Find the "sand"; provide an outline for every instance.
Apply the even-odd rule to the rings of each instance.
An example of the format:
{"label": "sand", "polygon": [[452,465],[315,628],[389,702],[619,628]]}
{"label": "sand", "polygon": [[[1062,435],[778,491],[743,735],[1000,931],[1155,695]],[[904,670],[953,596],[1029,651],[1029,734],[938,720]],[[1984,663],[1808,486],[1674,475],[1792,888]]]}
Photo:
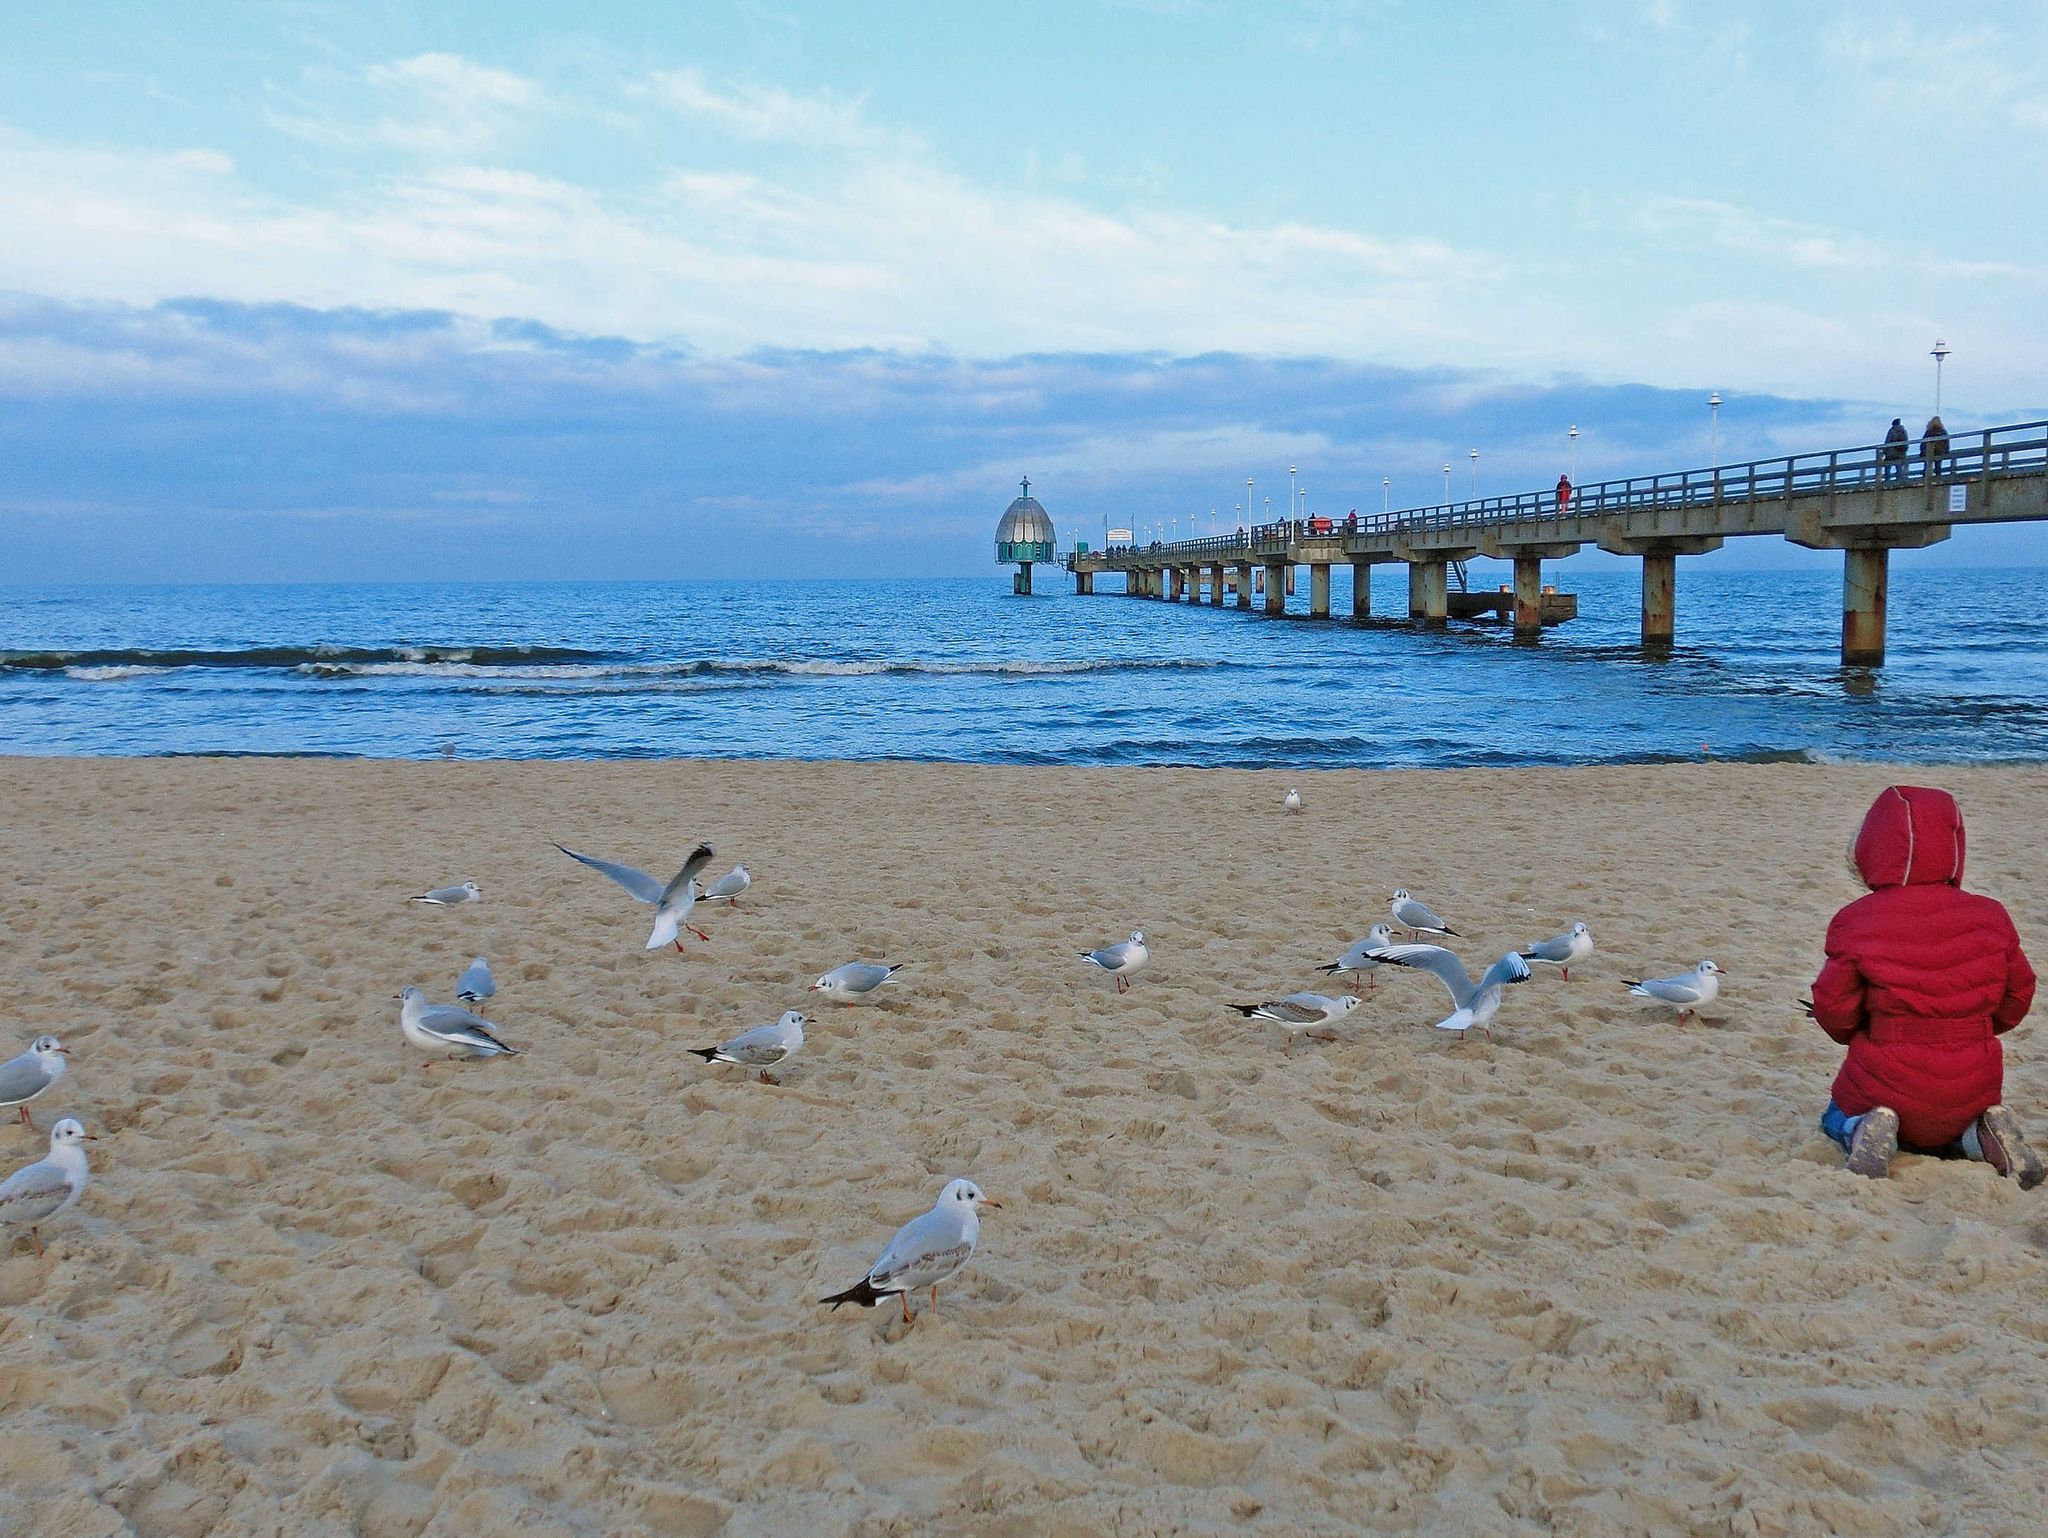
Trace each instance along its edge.
{"label": "sand", "polygon": [[[506,1534],[1826,1533],[2038,1533],[2048,1482],[2048,1203],[1975,1166],[1906,1158],[1883,1184],[1852,1178],[1814,1126],[1839,1054],[1797,1010],[1829,913],[1855,893],[1842,854],[1882,767],[1710,766],[1556,772],[1298,775],[840,764],[533,764],[0,760],[0,1026],[10,1042],[52,1029],[75,1049],[72,1079],[34,1108],[90,1124],[96,1182],[36,1261],[24,1235],[0,1254],[0,1532],[55,1535]],[[1485,956],[1584,918],[1600,949],[1566,984],[1551,973],[1510,994],[1493,1043],[1433,1033],[1442,995],[1426,977],[1389,980],[1329,1045],[1285,1044],[1223,1006],[1299,988],[1379,915],[1395,883],[1439,906]],[[888,1234],[962,1173],[1000,1199],[972,1265],[908,1331],[892,1310],[826,1312],[813,1300],[855,1281]],[[2038,954],[2048,951],[2048,770],[1919,771],[1963,796],[1973,831],[1972,885],[2005,898]],[[705,835],[756,875],[743,905],[704,916],[711,944],[643,954],[648,914],[548,840],[663,869]],[[913,963],[885,1008],[826,1009],[780,1089],[684,1054],[807,999],[809,978],[853,957]],[[392,994],[415,981],[442,997],[472,953],[496,964],[502,1032],[526,1057],[428,1069],[398,1038]],[[1628,999],[1618,980],[1712,955],[1731,975],[1713,1021],[1683,1030]],[[2048,1140],[2048,1074],[2031,1024],[2012,1038],[2007,1099]],[[1072,955],[1140,925],[1156,958],[1126,999]],[[423,911],[405,894],[473,876],[481,905]],[[40,1155],[43,1137],[0,1129],[6,1168]],[[1287,782],[1304,787],[1308,816],[1279,814]]]}

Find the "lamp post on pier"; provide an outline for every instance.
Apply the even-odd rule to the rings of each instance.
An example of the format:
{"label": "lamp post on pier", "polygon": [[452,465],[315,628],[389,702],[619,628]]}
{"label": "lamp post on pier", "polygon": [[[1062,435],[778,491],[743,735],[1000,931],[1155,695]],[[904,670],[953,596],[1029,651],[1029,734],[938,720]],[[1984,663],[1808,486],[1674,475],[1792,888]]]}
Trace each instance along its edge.
{"label": "lamp post on pier", "polygon": [[1244,509],[1248,514],[1255,509],[1254,494],[1254,479],[1248,475],[1246,483],[1246,494],[1243,505]]}
{"label": "lamp post on pier", "polygon": [[1469,457],[1471,462],[1470,481],[1470,489],[1471,499],[1476,501],[1476,470],[1480,452],[1474,448],[1469,451]]}
{"label": "lamp post on pier", "polygon": [[1448,461],[1442,466],[1443,482],[1443,499],[1444,505],[1448,506],[1450,502],[1450,482],[1451,466]]}
{"label": "lamp post on pier", "polygon": [[1717,391],[1710,395],[1709,401],[1711,422],[1710,435],[1711,468],[1717,471],[1719,467],[1718,434],[1718,414],[1721,404],[1721,398]]}
{"label": "lamp post on pier", "polygon": [[1390,512],[1390,477],[1383,477],[1383,515]]}
{"label": "lamp post on pier", "polygon": [[1569,427],[1568,433],[1570,456],[1570,478],[1572,485],[1576,488],[1578,481],[1576,469],[1576,441],[1580,431],[1575,424]]}
{"label": "lamp post on pier", "polygon": [[1939,417],[1941,413],[1943,373],[1943,366],[1950,350],[1945,340],[1938,339],[1930,354],[1936,361],[1936,373],[1935,416]]}

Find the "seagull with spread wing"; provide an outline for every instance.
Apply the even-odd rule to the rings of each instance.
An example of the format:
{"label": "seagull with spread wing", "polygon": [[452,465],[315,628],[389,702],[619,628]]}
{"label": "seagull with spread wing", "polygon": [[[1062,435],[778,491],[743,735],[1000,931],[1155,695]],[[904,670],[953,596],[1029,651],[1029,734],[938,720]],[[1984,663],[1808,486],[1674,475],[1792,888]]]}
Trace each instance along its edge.
{"label": "seagull with spread wing", "polygon": [[1491,1037],[1491,1022],[1500,1007],[1504,987],[1527,980],[1531,974],[1527,963],[1516,953],[1505,954],[1475,980],[1454,953],[1442,947],[1425,944],[1401,944],[1383,948],[1375,956],[1382,963],[1428,971],[1446,986],[1455,1009],[1451,1015],[1436,1023],[1436,1028],[1457,1033],[1461,1040],[1465,1032],[1476,1025]]}
{"label": "seagull with spread wing", "polygon": [[656,910],[654,925],[645,949],[655,950],[673,942],[678,951],[684,949],[678,932],[685,927],[700,940],[708,941],[708,935],[688,923],[688,917],[700,893],[695,880],[716,852],[712,842],[701,842],[687,858],[678,874],[665,885],[647,872],[577,852],[557,843],[556,847],[571,858],[608,876],[638,902],[652,904]]}

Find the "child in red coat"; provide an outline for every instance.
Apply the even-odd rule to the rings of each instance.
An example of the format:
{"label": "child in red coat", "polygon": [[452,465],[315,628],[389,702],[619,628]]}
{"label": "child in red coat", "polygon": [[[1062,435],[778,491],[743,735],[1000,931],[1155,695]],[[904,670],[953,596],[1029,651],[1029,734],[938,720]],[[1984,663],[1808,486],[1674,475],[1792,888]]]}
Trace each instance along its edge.
{"label": "child in red coat", "polygon": [[1814,984],[1811,1014],[1848,1051],[1820,1125],[1847,1152],[1849,1169],[1872,1178],[1884,1176],[1901,1145],[1913,1151],[1981,1160],[2030,1190],[2044,1179],[2043,1161],[2026,1143],[2013,1114],[2000,1104],[2004,1061],[1998,1037],[2020,1023],[2032,1003],[2036,981],[2007,911],[1998,901],[1962,890],[1966,833],[1954,798],[1939,789],[1894,786],[1881,793],[1866,816],[1853,848],[1853,860],[1870,892],[1838,912],[1827,931],[1826,964]]}

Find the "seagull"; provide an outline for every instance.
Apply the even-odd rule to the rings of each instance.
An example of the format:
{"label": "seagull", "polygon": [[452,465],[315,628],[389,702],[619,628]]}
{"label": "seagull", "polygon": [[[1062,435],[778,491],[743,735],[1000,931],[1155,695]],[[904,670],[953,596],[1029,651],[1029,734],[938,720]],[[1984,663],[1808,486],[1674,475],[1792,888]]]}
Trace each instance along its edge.
{"label": "seagull", "polygon": [[654,950],[673,942],[679,952],[683,949],[678,930],[686,928],[699,939],[708,941],[708,935],[686,922],[699,893],[695,878],[716,852],[712,843],[705,840],[694,849],[677,875],[665,885],[644,871],[582,854],[556,843],[556,847],[566,855],[610,877],[638,901],[656,906],[655,924],[645,949]]}
{"label": "seagull", "polygon": [[51,1130],[49,1155],[16,1171],[0,1184],[0,1222],[11,1226],[28,1225],[38,1259],[45,1253],[39,1237],[39,1226],[64,1213],[79,1200],[89,1182],[89,1170],[83,1142],[95,1140],[74,1117],[58,1119]]}
{"label": "seagull", "polygon": [[801,1011],[791,1009],[784,1012],[776,1022],[748,1030],[717,1047],[702,1049],[687,1049],[708,1063],[721,1062],[759,1069],[759,1081],[772,1084],[780,1082],[766,1071],[770,1068],[785,1063],[800,1051],[804,1043],[804,1025],[812,1023]]}
{"label": "seagull", "polygon": [[1457,932],[1425,905],[1414,899],[1406,889],[1398,889],[1391,895],[1390,912],[1396,923],[1408,930],[1411,936],[1426,933],[1462,938]]}
{"label": "seagull", "polygon": [[0,1108],[15,1107],[23,1124],[35,1131],[27,1103],[61,1082],[69,1068],[65,1060],[69,1053],[53,1035],[41,1035],[34,1040],[26,1051],[0,1065]]}
{"label": "seagull", "polygon": [[930,1286],[932,1309],[936,1308],[936,1286],[961,1270],[972,1255],[979,1237],[979,1207],[1000,1208],[1000,1203],[988,1198],[971,1180],[957,1178],[947,1182],[933,1208],[901,1227],[863,1278],[850,1289],[818,1300],[835,1308],[848,1301],[871,1309],[891,1294],[898,1296],[906,1323],[913,1321],[906,1295],[917,1289]]}
{"label": "seagull", "polygon": [[1290,814],[1300,814],[1303,810],[1303,799],[1298,789],[1290,786],[1285,793],[1282,804],[1284,812]]}
{"label": "seagull", "polygon": [[1549,939],[1525,946],[1519,953],[1524,960],[1560,967],[1563,980],[1569,981],[1570,966],[1593,952],[1594,944],[1588,925],[1577,921],[1569,931]]}
{"label": "seagull", "polygon": [[1077,953],[1084,959],[1116,977],[1116,988],[1120,994],[1128,991],[1130,977],[1145,967],[1149,961],[1149,953],[1142,931],[1134,930],[1127,940],[1092,951]]}
{"label": "seagull", "polygon": [[1370,986],[1376,989],[1377,983],[1375,972],[1381,964],[1374,953],[1393,943],[1392,932],[1389,924],[1381,923],[1373,926],[1364,937],[1352,944],[1336,962],[1324,966],[1319,970],[1334,975],[1351,974],[1355,991],[1358,986],[1357,979],[1361,974],[1368,978]]}
{"label": "seagull", "polygon": [[455,906],[480,900],[480,889],[474,881],[466,881],[460,885],[436,888],[411,897],[409,901],[435,906]]}
{"label": "seagull", "polygon": [[1515,952],[1500,957],[1477,981],[1470,977],[1456,955],[1443,947],[1424,944],[1402,944],[1384,948],[1376,958],[1383,963],[1429,971],[1445,984],[1455,1007],[1452,1014],[1436,1024],[1436,1028],[1456,1032],[1460,1036],[1475,1025],[1491,1036],[1490,1023],[1499,1008],[1504,987],[1529,979],[1529,965]]}
{"label": "seagull", "polygon": [[430,1005],[420,987],[408,986],[394,1001],[401,1002],[400,1029],[406,1041],[425,1051],[446,1051],[449,1060],[521,1054],[494,1036],[487,1021],[453,1005]]}
{"label": "seagull", "polygon": [[1714,1001],[1718,995],[1722,970],[1713,960],[1701,960],[1693,971],[1668,978],[1625,982],[1632,996],[1649,998],[1678,1008],[1677,1024],[1682,1025],[1696,1014],[1701,1007]]}
{"label": "seagull", "polygon": [[885,965],[862,962],[848,962],[822,975],[809,985],[810,991],[819,993],[829,1000],[844,1004],[859,1003],[891,979],[905,964]]}
{"label": "seagull", "polygon": [[1332,1039],[1329,1033],[1317,1028],[1329,1026],[1360,1007],[1362,1000],[1355,996],[1335,998],[1311,992],[1297,992],[1282,999],[1256,1004],[1233,1004],[1229,1006],[1249,1019],[1271,1021],[1281,1024],[1286,1030],[1288,1047],[1291,1052],[1295,1031],[1305,1031],[1320,1039]]}
{"label": "seagull", "polygon": [[457,981],[455,997],[467,1003],[480,1005],[494,996],[497,990],[494,979],[486,958],[478,955],[463,972]]}
{"label": "seagull", "polygon": [[708,900],[717,899],[727,900],[729,905],[737,906],[738,897],[751,886],[751,875],[746,865],[740,862],[729,872],[719,878],[708,887],[701,890],[701,897]]}

